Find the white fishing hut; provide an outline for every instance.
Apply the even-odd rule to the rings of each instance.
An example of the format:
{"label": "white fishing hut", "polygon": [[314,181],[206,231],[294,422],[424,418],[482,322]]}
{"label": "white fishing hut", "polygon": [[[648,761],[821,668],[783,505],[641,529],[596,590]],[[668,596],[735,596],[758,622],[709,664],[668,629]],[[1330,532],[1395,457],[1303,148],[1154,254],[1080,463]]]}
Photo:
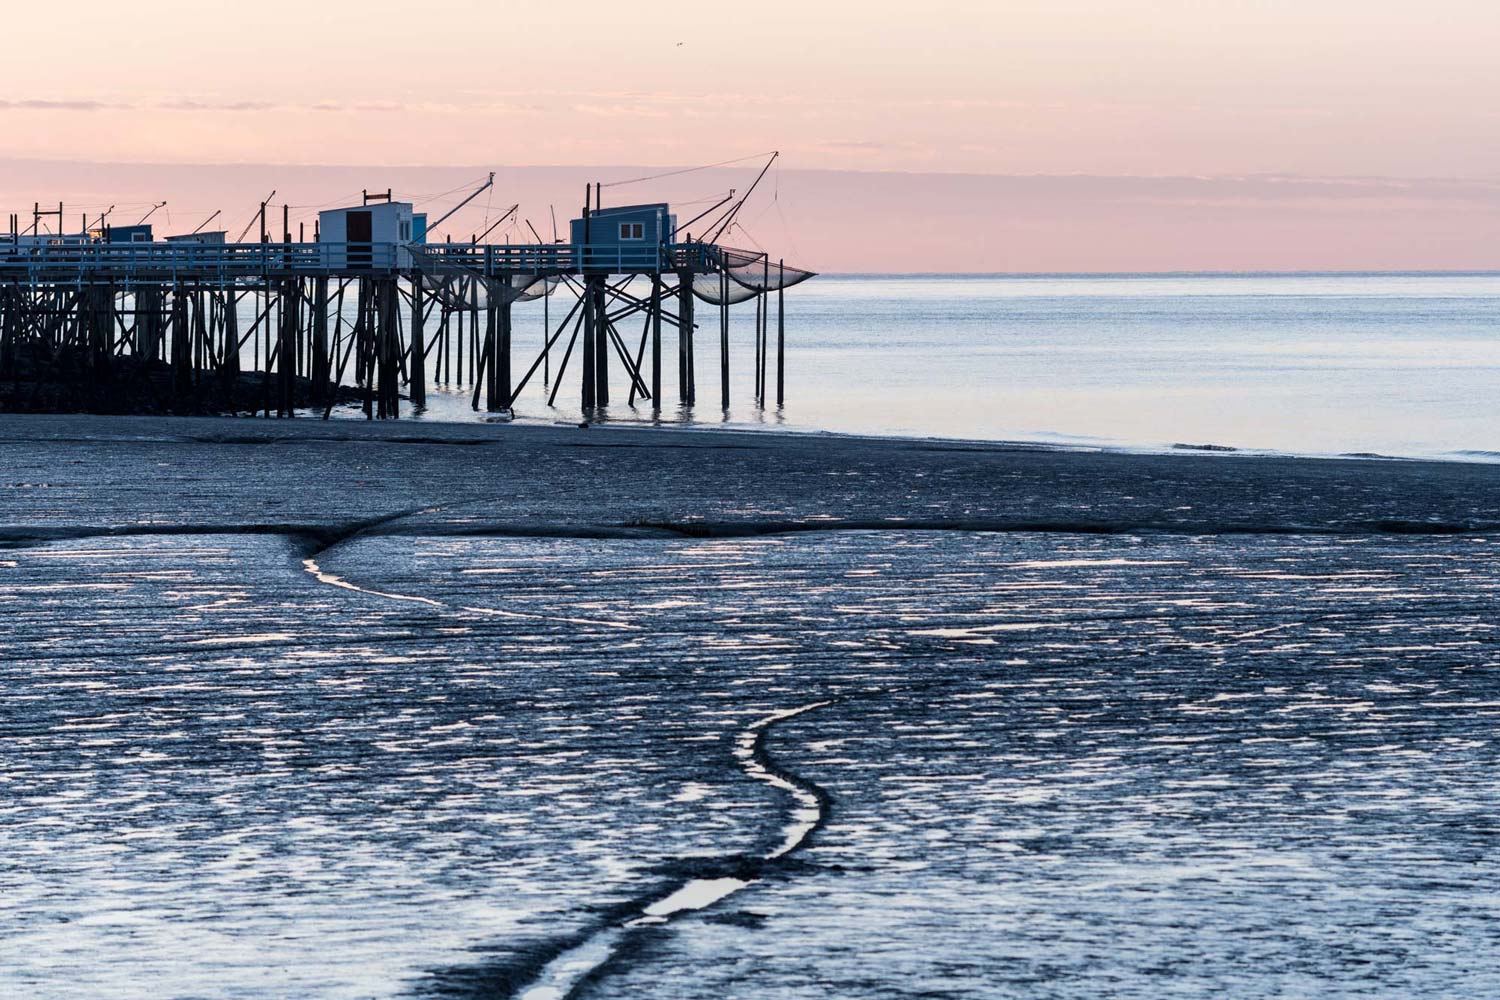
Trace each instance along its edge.
{"label": "white fishing hut", "polygon": [[327,210],[319,213],[319,243],[324,245],[323,256],[325,266],[334,268],[385,267],[410,267],[412,258],[406,246],[426,243],[426,213],[414,213],[412,203],[387,201],[364,204],[360,206]]}

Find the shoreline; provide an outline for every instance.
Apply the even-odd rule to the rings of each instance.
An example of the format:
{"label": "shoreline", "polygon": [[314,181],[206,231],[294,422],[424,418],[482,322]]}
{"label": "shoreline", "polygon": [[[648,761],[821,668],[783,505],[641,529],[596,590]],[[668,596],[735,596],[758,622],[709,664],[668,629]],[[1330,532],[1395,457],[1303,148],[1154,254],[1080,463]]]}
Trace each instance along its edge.
{"label": "shoreline", "polygon": [[[1422,464],[1468,466],[1500,465],[1500,451],[1477,449],[1433,455],[1407,455],[1366,452],[1290,452],[1206,443],[1181,442],[1160,446],[1074,443],[1012,438],[995,439],[857,432],[781,426],[772,427],[622,420],[591,421],[586,428],[570,420],[519,416],[513,419],[469,421],[404,417],[392,420],[368,420],[361,414],[334,415],[331,420],[309,413],[285,420],[240,414],[123,414],[0,412],[0,445],[10,440],[6,426],[13,421],[42,423],[72,421],[139,426],[197,423],[205,427],[251,424],[266,431],[258,437],[269,439],[388,440],[394,443],[471,444],[504,440],[505,436],[580,431],[710,439],[728,437],[750,441],[823,442],[891,445],[921,449],[942,448],[1009,453],[1037,453],[1156,458],[1211,458],[1309,462]],[[96,440],[120,439],[141,440],[151,436],[124,432],[98,434]],[[347,433],[304,433],[311,424]],[[226,435],[225,443],[258,436]]]}
{"label": "shoreline", "polygon": [[1363,457],[1323,458],[1188,451],[1145,453],[1026,444],[825,434],[772,434],[721,429],[548,426],[282,420],[245,423],[242,418],[0,415],[0,538],[14,545],[85,535],[221,533],[279,534],[314,541],[361,533],[575,537],[717,537],[879,529],[1090,534],[1175,534],[1444,535],[1500,532],[1500,464]]}

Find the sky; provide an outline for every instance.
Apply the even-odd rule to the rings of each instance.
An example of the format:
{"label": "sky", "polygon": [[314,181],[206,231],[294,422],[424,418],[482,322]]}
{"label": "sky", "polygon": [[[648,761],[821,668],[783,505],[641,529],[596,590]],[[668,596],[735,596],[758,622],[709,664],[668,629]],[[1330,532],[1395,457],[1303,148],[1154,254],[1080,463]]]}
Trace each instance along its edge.
{"label": "sky", "polygon": [[[175,218],[222,207],[235,220],[270,190],[303,207],[383,183],[428,195],[498,168],[514,184],[492,200],[525,203],[522,215],[573,214],[581,187],[576,170],[542,174],[510,168],[570,167],[607,182],[668,168],[735,160],[734,169],[683,175],[648,192],[681,203],[748,186],[764,151],[780,150],[773,189],[758,190],[739,242],[768,241],[826,271],[1500,267],[1500,6],[1468,0],[1398,3],[1376,0],[1202,0],[921,3],[767,0],[751,5],[508,4],[260,0],[256,5],[75,0],[61,18],[53,5],[26,4],[6,11],[8,88],[0,99],[0,209],[27,212],[35,200],[84,206],[167,200]],[[639,187],[620,186],[608,198],[634,201]],[[153,178],[122,165],[162,165]],[[483,224],[478,205],[457,221]]]}

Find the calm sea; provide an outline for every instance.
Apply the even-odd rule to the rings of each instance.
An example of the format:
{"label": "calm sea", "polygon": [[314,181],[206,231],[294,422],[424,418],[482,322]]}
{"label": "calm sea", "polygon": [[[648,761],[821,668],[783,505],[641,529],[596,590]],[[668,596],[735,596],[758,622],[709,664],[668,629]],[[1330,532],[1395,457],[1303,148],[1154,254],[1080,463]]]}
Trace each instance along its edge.
{"label": "calm sea", "polygon": [[[664,421],[804,430],[1037,441],[1154,449],[1181,444],[1316,454],[1357,452],[1480,459],[1500,454],[1500,316],[1500,274],[1329,274],[934,276],[821,276],[787,294],[787,404],[758,410],[752,400],[753,306],[737,306],[732,319],[733,382],[727,414],[719,400],[716,315],[700,305],[698,344],[699,406],[688,412],[676,406],[675,336],[665,334]],[[539,375],[516,406],[519,419],[577,419],[576,357],[554,410],[546,405]],[[517,363],[522,370],[541,348],[542,306],[517,306]],[[435,396],[428,415],[441,419],[475,419],[465,390]],[[625,406],[620,365],[609,420],[651,420],[649,405]],[[638,327],[621,330],[634,348]]]}

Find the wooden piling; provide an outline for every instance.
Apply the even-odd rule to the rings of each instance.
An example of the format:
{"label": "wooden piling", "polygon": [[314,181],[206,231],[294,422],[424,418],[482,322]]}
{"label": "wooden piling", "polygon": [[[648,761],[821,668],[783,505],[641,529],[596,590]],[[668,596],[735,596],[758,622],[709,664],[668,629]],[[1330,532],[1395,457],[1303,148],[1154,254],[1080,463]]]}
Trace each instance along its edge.
{"label": "wooden piling", "polygon": [[777,409],[783,408],[785,403],[785,324],[784,289],[785,268],[783,258],[778,264],[777,307]]}
{"label": "wooden piling", "polygon": [[730,407],[729,362],[729,314],[728,307],[729,281],[727,269],[720,272],[720,327],[721,395],[722,408],[726,413]]}
{"label": "wooden piling", "polygon": [[652,379],[651,383],[652,409],[654,414],[659,414],[661,409],[661,330],[662,308],[662,278],[659,272],[652,275],[652,286],[650,312],[650,321],[652,325]]}
{"label": "wooden piling", "polygon": [[499,304],[499,337],[497,370],[498,388],[496,396],[497,409],[509,410],[512,406],[512,301],[509,281],[503,281],[502,286],[503,299]]}
{"label": "wooden piling", "polygon": [[597,317],[595,301],[591,287],[592,278],[586,278],[584,290],[582,367],[581,398],[585,419],[590,417],[597,404],[597,368],[594,356],[597,338],[596,328],[602,327],[602,317]]}
{"label": "wooden piling", "polygon": [[679,403],[684,406],[692,406],[695,401],[692,355],[694,298],[692,292],[693,274],[688,271],[680,271],[678,275],[678,371]]}
{"label": "wooden piling", "polygon": [[605,277],[599,276],[591,279],[589,287],[595,303],[595,329],[598,341],[595,347],[594,358],[597,369],[595,384],[596,406],[607,407],[609,403],[609,377],[610,333],[607,316],[605,298]]}
{"label": "wooden piling", "polygon": [[420,272],[414,272],[410,284],[411,297],[410,322],[408,333],[410,348],[409,379],[409,396],[414,408],[426,407],[426,381],[427,351],[423,328],[422,291],[422,280]]}

